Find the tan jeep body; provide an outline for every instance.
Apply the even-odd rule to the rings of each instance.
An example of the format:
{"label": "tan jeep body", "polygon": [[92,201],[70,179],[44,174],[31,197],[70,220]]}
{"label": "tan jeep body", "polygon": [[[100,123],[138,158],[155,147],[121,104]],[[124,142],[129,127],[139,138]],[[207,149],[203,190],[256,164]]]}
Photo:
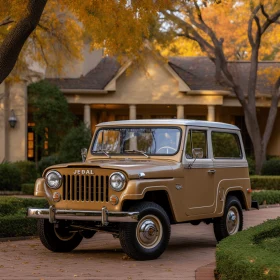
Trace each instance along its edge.
{"label": "tan jeep body", "polygon": [[[239,129],[235,126],[227,124],[203,121],[181,120],[137,120],[102,123],[98,125],[86,158],[85,162],[60,164],[47,168],[44,172],[42,177],[36,181],[34,196],[46,197],[50,205],[50,209],[28,209],[28,216],[33,218],[48,219],[50,223],[56,224],[59,220],[72,221],[79,221],[80,230],[84,229],[81,225],[82,221],[95,223],[91,227],[87,224],[86,228],[90,230],[105,230],[112,223],[123,223],[132,222],[136,224],[139,220],[138,215],[140,211],[130,211],[134,204],[145,201],[157,204],[165,211],[171,224],[185,222],[191,222],[196,225],[201,221],[208,223],[214,222],[219,229],[221,221],[230,215],[234,218],[229,218],[230,227],[232,227],[238,214],[238,203],[244,210],[249,210],[251,206],[251,192],[248,166]],[[169,129],[176,128],[178,145],[177,150],[168,146],[157,149],[163,154],[141,154],[145,151],[116,154],[100,152],[92,153],[94,143],[100,130],[120,128],[142,128]],[[239,155],[232,158],[215,157],[212,142],[216,134],[218,139],[230,139],[232,146],[235,139],[239,144]],[[45,177],[52,170],[57,171],[61,176],[62,182],[60,188],[52,189],[46,184]],[[125,187],[120,191],[115,190],[110,186],[111,175],[116,172],[123,173],[125,180]],[[187,151],[190,140],[194,144],[198,138],[202,147],[191,147],[193,153],[195,148],[200,152],[204,149],[203,158],[199,158],[194,155],[187,156]],[[147,219],[142,226],[148,227],[149,221],[156,228],[157,220]],[[237,204],[230,203],[234,206],[226,206],[229,195],[231,200],[238,200]],[[136,255],[125,250],[128,254],[137,259],[146,259]],[[234,229],[233,233],[243,228],[238,224],[238,229]],[[200,136],[205,135],[206,143]],[[140,234],[150,234],[148,230]],[[144,245],[145,250],[149,250],[149,246]],[[139,240],[147,238],[140,235]],[[222,149],[227,150],[227,143]],[[118,229],[113,232],[118,236]],[[225,207],[229,213],[224,213]],[[150,249],[156,249],[155,244]],[[155,257],[147,257],[151,259]]]}

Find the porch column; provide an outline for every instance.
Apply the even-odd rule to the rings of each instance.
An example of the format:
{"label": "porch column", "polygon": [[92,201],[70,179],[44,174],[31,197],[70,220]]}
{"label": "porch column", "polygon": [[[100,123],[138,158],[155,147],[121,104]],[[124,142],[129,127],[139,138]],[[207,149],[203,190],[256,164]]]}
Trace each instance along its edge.
{"label": "porch column", "polygon": [[129,119],[131,120],[135,120],[137,118],[136,105],[129,105]]}
{"label": "porch column", "polygon": [[84,107],[84,122],[87,127],[91,127],[91,109],[89,104],[85,104]]}
{"label": "porch column", "polygon": [[215,106],[213,105],[208,105],[208,111],[207,120],[210,121],[215,121]]}
{"label": "porch column", "polygon": [[[8,152],[6,160],[13,162],[16,161],[27,160],[27,128],[28,124],[27,115],[28,117],[27,110],[27,86],[26,81],[21,80],[21,81],[9,83],[8,87],[9,97],[8,101],[9,103],[9,108],[7,113],[7,117],[11,116],[11,110],[13,110],[17,121],[15,128],[11,128],[9,124],[8,125],[7,134],[8,132],[7,144],[7,148]],[[7,118],[6,120],[6,126],[7,124]]]}
{"label": "porch column", "polygon": [[184,119],[184,106],[182,105],[177,105],[177,119]]}

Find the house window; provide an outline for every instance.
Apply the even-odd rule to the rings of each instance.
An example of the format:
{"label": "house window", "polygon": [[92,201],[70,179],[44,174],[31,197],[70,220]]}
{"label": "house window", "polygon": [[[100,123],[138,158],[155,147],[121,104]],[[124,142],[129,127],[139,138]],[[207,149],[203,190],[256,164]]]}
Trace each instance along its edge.
{"label": "house window", "polygon": [[28,123],[27,143],[27,154],[28,160],[33,161],[35,160],[35,134],[33,130],[33,127],[36,125],[33,123]]}

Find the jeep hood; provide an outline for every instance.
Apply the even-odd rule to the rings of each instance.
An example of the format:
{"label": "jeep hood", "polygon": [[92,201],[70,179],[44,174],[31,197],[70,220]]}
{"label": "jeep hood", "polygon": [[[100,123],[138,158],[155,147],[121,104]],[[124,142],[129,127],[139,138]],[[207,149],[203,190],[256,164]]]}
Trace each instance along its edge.
{"label": "jeep hood", "polygon": [[176,177],[183,177],[182,164],[174,161],[158,160],[147,159],[147,160],[122,159],[115,160],[109,159],[111,160],[94,160],[83,162],[71,163],[55,165],[48,168],[44,171],[43,175],[45,175],[47,171],[51,169],[72,168],[83,170],[81,169],[86,168],[99,168],[119,170],[127,174],[130,179],[135,179],[139,178],[139,173],[145,173],[145,179],[171,178]]}

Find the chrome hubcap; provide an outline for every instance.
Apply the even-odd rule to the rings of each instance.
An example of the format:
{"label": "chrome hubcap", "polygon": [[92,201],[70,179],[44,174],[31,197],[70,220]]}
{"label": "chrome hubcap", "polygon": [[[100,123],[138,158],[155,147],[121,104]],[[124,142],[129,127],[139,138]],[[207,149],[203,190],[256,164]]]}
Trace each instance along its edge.
{"label": "chrome hubcap", "polygon": [[56,236],[61,240],[64,241],[68,241],[72,239],[76,233],[74,232],[70,232],[63,229],[55,228],[54,226],[54,231]]}
{"label": "chrome hubcap", "polygon": [[136,234],[137,240],[142,247],[149,249],[154,248],[160,241],[162,237],[162,226],[160,221],[157,217],[152,215],[148,215],[148,216],[143,217],[138,223],[136,230]]}
{"label": "chrome hubcap", "polygon": [[229,235],[232,235],[238,232],[239,227],[240,223],[240,219],[238,210],[235,206],[231,206],[229,210],[227,216],[226,224],[227,230]]}

